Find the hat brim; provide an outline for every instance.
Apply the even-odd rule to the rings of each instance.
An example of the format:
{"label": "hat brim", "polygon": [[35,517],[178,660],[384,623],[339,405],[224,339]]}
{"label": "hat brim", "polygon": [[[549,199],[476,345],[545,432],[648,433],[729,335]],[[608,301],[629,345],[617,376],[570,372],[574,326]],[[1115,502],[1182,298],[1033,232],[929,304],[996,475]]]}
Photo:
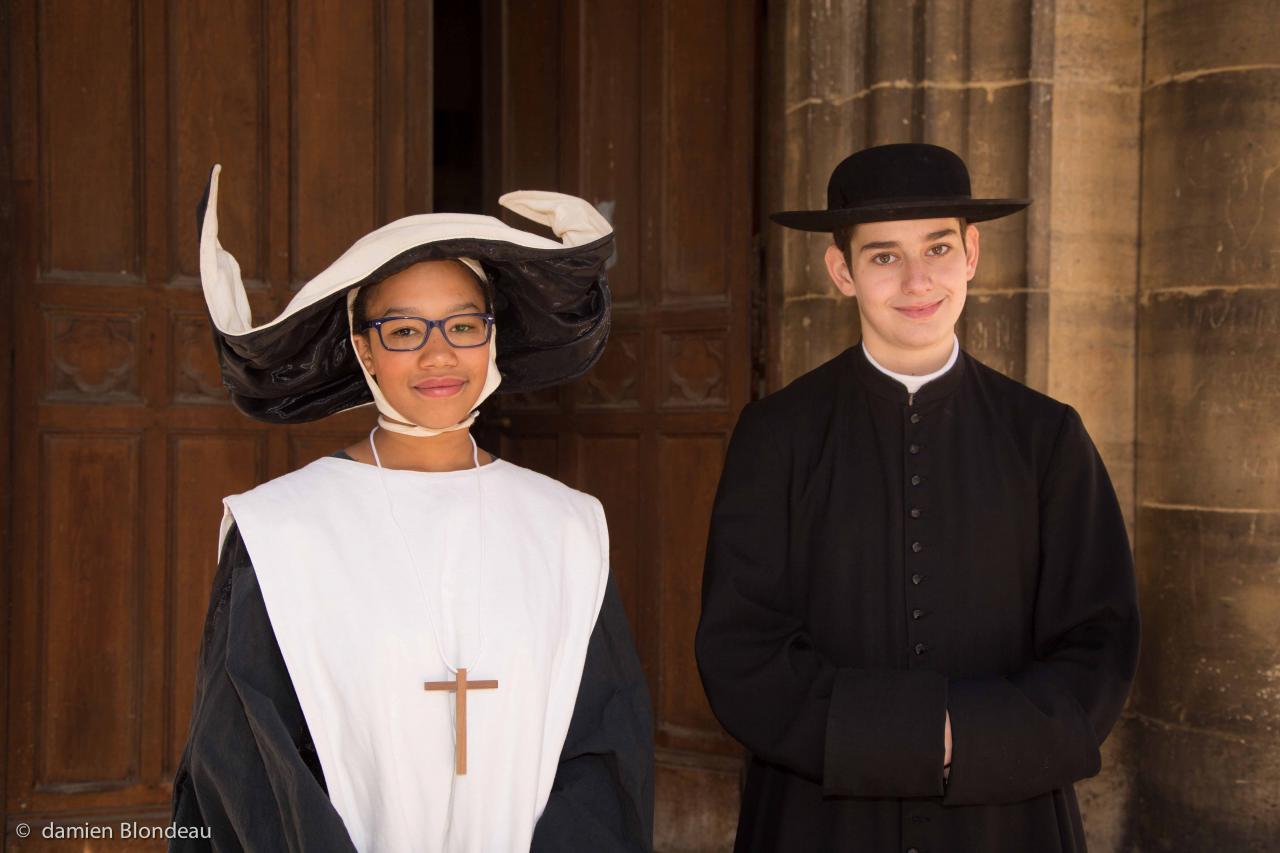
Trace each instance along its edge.
{"label": "hat brim", "polygon": [[611,327],[611,297],[603,269],[614,251],[612,233],[591,243],[554,250],[524,247],[501,241],[461,238],[416,246],[391,258],[367,277],[268,325],[237,336],[213,329],[223,380],[236,407],[247,416],[269,423],[305,423],[373,402],[350,342],[346,290],[376,283],[418,262],[445,258],[468,257],[480,262],[492,286],[498,336],[497,364],[503,379],[497,393],[528,392],[574,380],[587,372],[602,355]]}
{"label": "hat brim", "polygon": [[839,227],[872,222],[957,217],[966,219],[969,223],[993,220],[1010,215],[1024,209],[1031,203],[1029,199],[986,199],[956,198],[952,199],[904,200],[835,210],[785,211],[771,214],[769,218],[777,224],[793,229],[815,232],[830,232]]}

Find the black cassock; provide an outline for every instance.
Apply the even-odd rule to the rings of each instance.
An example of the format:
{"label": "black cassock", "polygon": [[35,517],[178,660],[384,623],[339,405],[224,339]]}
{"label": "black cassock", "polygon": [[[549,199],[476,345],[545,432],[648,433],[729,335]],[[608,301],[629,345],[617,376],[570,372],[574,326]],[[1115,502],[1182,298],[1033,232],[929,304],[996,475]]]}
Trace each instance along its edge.
{"label": "black cassock", "polygon": [[[1117,499],[1100,457],[1074,410],[1003,376],[962,352],[953,368],[913,394],[870,364],[859,345],[744,410],[731,440],[711,523],[696,653],[710,704],[723,726],[751,752],[737,840],[738,851],[908,851],[923,853],[1045,853],[1086,849],[1073,784],[1100,770],[1099,748],[1122,709],[1136,666],[1139,630],[1131,551]],[[944,715],[950,711],[954,755],[949,783],[942,776]]]}
{"label": "black cassock", "polygon": [[[233,526],[224,544],[204,631],[190,734],[174,783],[173,818],[178,826],[210,827],[213,839],[171,841],[170,851],[354,851],[342,819],[328,799],[322,767],[268,617],[261,589],[242,538]],[[533,832],[532,851],[649,851],[651,844],[653,797],[653,745],[649,696],[620,599],[611,578],[590,640],[579,692],[549,800]]]}

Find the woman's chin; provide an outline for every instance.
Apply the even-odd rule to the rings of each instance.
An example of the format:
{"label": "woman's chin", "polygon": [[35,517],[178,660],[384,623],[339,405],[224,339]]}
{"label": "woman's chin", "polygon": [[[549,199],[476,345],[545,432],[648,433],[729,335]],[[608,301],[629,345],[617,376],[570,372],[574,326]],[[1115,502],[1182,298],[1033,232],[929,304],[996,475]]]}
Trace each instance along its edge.
{"label": "woman's chin", "polygon": [[441,407],[425,406],[420,403],[415,406],[397,409],[414,424],[430,430],[445,430],[455,426],[466,419],[470,413],[471,409],[463,409],[455,405],[447,408]]}

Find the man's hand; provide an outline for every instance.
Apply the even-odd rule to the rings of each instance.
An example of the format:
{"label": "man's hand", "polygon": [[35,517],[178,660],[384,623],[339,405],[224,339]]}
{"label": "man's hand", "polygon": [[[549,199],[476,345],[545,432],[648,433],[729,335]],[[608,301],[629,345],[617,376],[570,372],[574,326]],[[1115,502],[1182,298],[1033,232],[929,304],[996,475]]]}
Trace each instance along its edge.
{"label": "man's hand", "polygon": [[944,779],[949,778],[950,768],[952,760],[952,734],[949,711],[945,714],[944,729],[944,764],[943,769]]}

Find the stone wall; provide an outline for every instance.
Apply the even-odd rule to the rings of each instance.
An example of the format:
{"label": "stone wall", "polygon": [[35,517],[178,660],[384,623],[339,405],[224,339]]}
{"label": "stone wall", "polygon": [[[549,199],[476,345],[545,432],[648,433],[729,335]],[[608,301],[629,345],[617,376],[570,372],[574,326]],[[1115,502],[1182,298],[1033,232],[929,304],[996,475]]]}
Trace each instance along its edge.
{"label": "stone wall", "polygon": [[[1269,420],[1280,413],[1280,176],[1280,18],[1265,0],[851,0],[777,0],[769,5],[762,192],[765,211],[824,206],[828,172],[847,153],[869,144],[918,140],[946,145],[967,158],[977,195],[1031,195],[1029,213],[983,225],[983,258],[959,329],[965,348],[987,363],[1078,408],[1116,484],[1135,543],[1145,624],[1143,661],[1132,702],[1104,749],[1104,773],[1078,786],[1092,851],[1268,849],[1280,835],[1280,436]],[[821,259],[830,238],[765,226],[772,388],[779,387],[858,340],[857,306],[829,285]]]}
{"label": "stone wall", "polygon": [[1133,742],[1142,759],[1135,776],[1132,838],[1146,850],[1280,850],[1280,432],[1275,423],[1280,413],[1280,15],[1270,0],[1148,0],[1146,14],[1137,423],[1137,539],[1146,639],[1138,684],[1130,706]]}

